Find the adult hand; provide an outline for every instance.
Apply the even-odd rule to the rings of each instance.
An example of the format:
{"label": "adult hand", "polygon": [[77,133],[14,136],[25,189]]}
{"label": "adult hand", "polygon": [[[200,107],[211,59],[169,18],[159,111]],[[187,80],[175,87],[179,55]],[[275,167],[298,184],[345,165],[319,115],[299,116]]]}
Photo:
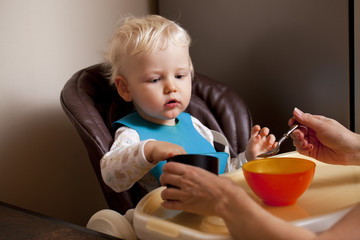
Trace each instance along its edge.
{"label": "adult hand", "polygon": [[231,197],[228,191],[237,193],[237,187],[233,181],[227,178],[218,176],[203,169],[188,165],[173,162],[169,162],[163,166],[163,173],[160,177],[160,181],[162,185],[171,184],[180,188],[168,188],[162,191],[161,196],[163,199],[162,206],[171,209],[178,210],[182,210],[203,215],[220,215],[219,211],[224,203]]}
{"label": "adult hand", "polygon": [[299,153],[312,157],[326,163],[348,165],[352,164],[356,165],[360,165],[360,136],[352,132],[335,120],[322,116],[305,113],[296,108],[293,110],[293,117],[289,121],[290,126],[297,122],[301,124],[300,128],[294,131],[291,135],[294,145]]}

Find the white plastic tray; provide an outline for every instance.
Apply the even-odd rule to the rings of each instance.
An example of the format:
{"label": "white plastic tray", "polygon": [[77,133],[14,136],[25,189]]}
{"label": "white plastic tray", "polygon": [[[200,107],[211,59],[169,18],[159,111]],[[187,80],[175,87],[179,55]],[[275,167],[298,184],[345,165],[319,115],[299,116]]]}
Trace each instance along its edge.
{"label": "white plastic tray", "polygon": [[[240,186],[245,189],[252,198],[266,210],[275,215],[298,226],[304,227],[316,232],[320,232],[326,230],[335,223],[360,201],[360,167],[356,166],[341,166],[324,164],[308,157],[317,164],[314,178],[309,188],[298,200],[296,204],[290,206],[280,207],[273,207],[265,205],[250,189],[245,180],[241,169],[230,173],[221,175],[232,179]],[[147,195],[140,201],[135,210],[134,217],[134,226],[137,237],[145,240],[152,239],[156,240],[167,239],[231,239],[226,227],[221,218],[215,217],[205,217],[180,211],[175,211],[166,209],[160,206],[162,200],[160,194],[164,188],[158,188]],[[294,152],[278,155],[277,157],[305,157]]]}

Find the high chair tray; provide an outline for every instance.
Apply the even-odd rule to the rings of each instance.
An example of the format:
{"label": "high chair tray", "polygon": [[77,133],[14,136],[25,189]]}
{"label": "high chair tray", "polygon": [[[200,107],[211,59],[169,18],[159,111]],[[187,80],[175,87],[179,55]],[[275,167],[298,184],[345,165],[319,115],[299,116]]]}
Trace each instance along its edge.
{"label": "high chair tray", "polygon": [[[254,194],[248,186],[245,180],[241,169],[230,173],[226,173],[221,176],[225,177],[229,177],[245,190],[254,200],[266,210],[275,215],[298,226],[307,228],[314,232],[320,232],[328,229],[356,205],[360,200],[360,166],[349,166],[329,165],[299,154],[295,152],[283,153],[275,157],[296,157],[309,159],[316,163],[316,168],[314,178],[310,186],[307,190],[298,200],[295,204],[283,207],[273,207],[263,204],[261,200]],[[205,217],[180,211],[176,211],[163,208],[160,204],[162,200],[160,195],[164,187],[161,187],[151,192],[140,201],[135,210],[134,217],[134,226],[136,234],[140,239],[231,239],[227,229],[221,218],[215,217]]]}

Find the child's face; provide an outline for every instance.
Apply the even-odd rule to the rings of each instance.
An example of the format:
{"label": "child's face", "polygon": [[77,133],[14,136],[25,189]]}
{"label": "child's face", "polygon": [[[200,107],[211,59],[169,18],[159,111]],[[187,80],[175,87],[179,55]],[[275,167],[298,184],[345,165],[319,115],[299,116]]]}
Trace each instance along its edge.
{"label": "child's face", "polygon": [[120,95],[127,101],[132,101],[138,112],[144,119],[155,123],[167,125],[174,125],[177,116],[186,109],[190,101],[191,93],[191,79],[190,60],[188,48],[170,44],[165,50],[159,50],[132,63],[126,71],[125,76],[119,77],[115,81]]}

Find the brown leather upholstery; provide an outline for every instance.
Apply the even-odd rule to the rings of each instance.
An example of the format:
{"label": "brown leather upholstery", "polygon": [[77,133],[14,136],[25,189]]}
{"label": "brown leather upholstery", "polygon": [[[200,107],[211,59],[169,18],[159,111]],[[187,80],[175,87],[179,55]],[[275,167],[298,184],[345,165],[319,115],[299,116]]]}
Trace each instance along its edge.
{"label": "brown leather upholstery", "polygon": [[[99,64],[84,69],[74,74],[71,78],[65,85],[61,93],[61,103],[65,112],[74,125],[81,137],[86,147],[91,162],[101,186],[108,204],[110,208],[123,214],[129,209],[135,207],[137,203],[148,191],[143,188],[140,184],[136,183],[132,188],[125,192],[117,193],[111,190],[103,181],[101,175],[99,162],[102,157],[110,148],[113,142],[114,131],[111,126],[112,122],[128,114],[132,109],[132,105],[123,101],[118,95],[114,86],[109,86],[108,82],[104,74],[103,65]],[[244,101],[234,92],[230,88],[203,75],[195,74],[193,82],[193,92],[191,101],[186,111],[196,117],[205,125],[211,129],[221,132],[226,136],[230,145],[230,150],[232,157],[244,150],[250,135],[252,120],[248,109]]]}

